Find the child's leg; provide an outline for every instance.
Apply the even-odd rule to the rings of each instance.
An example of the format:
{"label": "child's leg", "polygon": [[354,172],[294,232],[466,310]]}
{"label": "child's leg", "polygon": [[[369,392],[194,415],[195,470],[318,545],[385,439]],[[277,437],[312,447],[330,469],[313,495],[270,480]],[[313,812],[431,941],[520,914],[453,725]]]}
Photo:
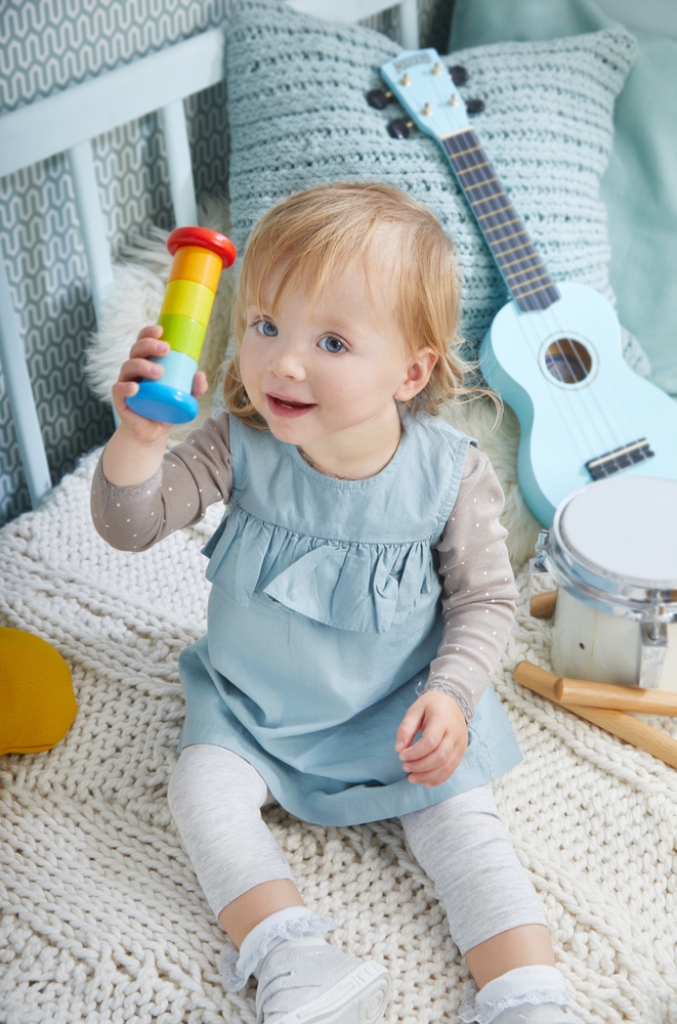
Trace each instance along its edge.
{"label": "child's leg", "polygon": [[265,804],[268,793],[266,783],[252,765],[231,751],[215,745],[202,744],[184,747],[170,782],[168,797],[173,816],[210,907],[238,948],[250,930],[264,918],[287,907],[304,905],[285,856],[261,817],[260,808]]}
{"label": "child's leg", "polygon": [[285,1024],[299,1013],[305,1024],[321,1021],[325,1024],[377,1024],[384,1012],[391,982],[385,968],[347,955],[327,944],[321,935],[336,926],[305,908],[282,850],[262,820],[259,810],[267,800],[267,786],[257,771],[241,757],[218,746],[203,744],[184,747],[169,786],[169,803],[183,841],[212,910],[240,950],[225,949],[218,965],[227,988],[237,992],[252,973],[258,978],[257,1017],[266,1024]]}
{"label": "child's leg", "polygon": [[[561,976],[554,966],[553,950],[540,901],[516,855],[496,807],[491,785],[474,789],[436,805],[404,816],[402,822],[407,841],[413,854],[432,880],[447,912],[452,936],[462,952],[480,990],[477,1008],[471,996],[467,1020],[498,1021],[501,1010],[539,1002],[554,1007],[553,1023],[579,1020],[570,1009],[572,1003],[565,990]],[[495,991],[496,1016],[492,1016],[491,999]]]}

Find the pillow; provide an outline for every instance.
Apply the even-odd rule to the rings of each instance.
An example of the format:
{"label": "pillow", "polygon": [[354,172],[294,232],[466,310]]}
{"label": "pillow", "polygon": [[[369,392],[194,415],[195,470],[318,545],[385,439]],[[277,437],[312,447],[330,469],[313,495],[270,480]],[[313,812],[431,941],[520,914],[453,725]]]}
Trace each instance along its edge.
{"label": "pillow", "polygon": [[[383,35],[362,27],[331,24],[299,13],[277,0],[244,0],[231,16],[227,37],[227,86],[230,133],[230,169],[231,235],[240,252],[253,225],[271,204],[289,193],[320,183],[341,180],[379,180],[398,185],[429,206],[456,243],[464,285],[462,330],[474,353],[497,311],[507,300],[505,285],[436,140],[416,133],[403,142],[392,139],[385,130],[388,121],[402,112],[394,105],[381,112],[367,106],[366,91],[382,84],[377,68],[402,49]],[[622,29],[551,42],[507,43],[457,52],[447,61],[465,66],[470,74],[463,98],[482,98],[486,108],[472,124],[553,278],[588,283],[614,302],[608,276],[609,247],[600,184],[611,150],[613,104],[634,58],[635,41]],[[645,372],[648,365],[638,344],[627,337],[623,352],[633,368]]]}
{"label": "pillow", "polygon": [[[651,381],[677,397],[677,276],[674,271],[677,263],[677,135],[673,127],[677,122],[677,39],[643,32],[638,33],[638,56],[615,108],[613,146],[608,170],[602,181],[601,195],[608,209],[611,250],[610,279],[617,295],[620,320],[638,337],[651,363]],[[533,41],[619,26],[591,0],[551,0],[546,5],[537,0],[456,0],[449,48],[512,39]],[[662,16],[668,21],[667,7]]]}

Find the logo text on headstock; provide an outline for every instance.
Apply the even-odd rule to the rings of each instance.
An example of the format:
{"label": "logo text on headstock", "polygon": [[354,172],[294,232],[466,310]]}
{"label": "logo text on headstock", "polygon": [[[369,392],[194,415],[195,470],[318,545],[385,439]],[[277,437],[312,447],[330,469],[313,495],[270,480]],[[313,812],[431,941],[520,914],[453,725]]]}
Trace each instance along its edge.
{"label": "logo text on headstock", "polygon": [[425,51],[419,51],[408,55],[399,60],[393,62],[393,67],[398,73],[416,65],[423,64],[429,64],[433,62],[429,53]]}

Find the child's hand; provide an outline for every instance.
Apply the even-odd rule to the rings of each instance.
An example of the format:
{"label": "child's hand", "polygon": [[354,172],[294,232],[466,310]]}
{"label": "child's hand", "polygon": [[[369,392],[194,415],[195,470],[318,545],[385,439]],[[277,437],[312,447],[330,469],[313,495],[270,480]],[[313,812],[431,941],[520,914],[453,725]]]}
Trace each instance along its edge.
{"label": "child's hand", "polygon": [[[142,329],[131,349],[129,359],[123,363],[117,382],[112,389],[113,403],[122,423],[131,430],[137,440],[149,444],[153,444],[161,440],[165,440],[173,425],[148,420],[135,413],[128,407],[126,399],[136,394],[139,380],[160,380],[164,371],[161,365],[151,361],[151,357],[161,357],[167,355],[170,349],[168,344],[162,340],[162,326],[154,325]],[[198,371],[194,378],[192,393],[197,399],[206,392],[208,386],[204,372]]]}
{"label": "child's hand", "polygon": [[[422,783],[427,787],[438,785],[447,780],[458,766],[466,751],[468,740],[467,724],[463,713],[455,700],[443,692],[432,690],[421,695],[408,710],[398,729],[395,748],[400,754],[404,771],[409,772],[409,782]],[[417,731],[422,733],[420,739],[411,745]]]}
{"label": "child's hand", "polygon": [[[151,357],[165,356],[169,349],[168,344],[161,340],[162,328],[158,325],[143,328],[130,351],[130,357],[122,365],[117,383],[111,388],[115,408],[120,418],[120,424],[105,448],[103,455],[103,471],[108,481],[117,486],[128,486],[149,480],[160,466],[172,424],[152,421],[135,413],[127,404],[127,398],[137,393],[139,379],[158,380],[162,377],[163,367],[151,361]],[[207,382],[204,374],[198,371],[195,375],[192,393],[197,398],[207,390]]]}

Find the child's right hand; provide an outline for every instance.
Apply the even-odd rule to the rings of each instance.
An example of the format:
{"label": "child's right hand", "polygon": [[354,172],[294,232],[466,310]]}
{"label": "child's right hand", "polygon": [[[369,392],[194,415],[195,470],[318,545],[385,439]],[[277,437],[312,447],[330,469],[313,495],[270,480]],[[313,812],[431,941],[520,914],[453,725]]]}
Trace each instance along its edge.
{"label": "child's right hand", "polygon": [[129,358],[122,364],[117,382],[113,385],[112,392],[113,404],[122,424],[139,442],[153,445],[168,437],[172,425],[149,420],[134,412],[127,404],[127,399],[137,394],[140,380],[159,380],[163,373],[163,367],[159,364],[151,361],[151,357],[161,357],[166,355],[170,347],[161,337],[163,328],[157,325],[143,327],[130,350]]}
{"label": "child's right hand", "polygon": [[[149,480],[160,466],[172,424],[152,421],[135,413],[127,404],[127,398],[137,393],[139,380],[160,380],[163,373],[163,366],[151,361],[151,357],[160,357],[166,355],[170,346],[161,339],[162,329],[159,325],[143,327],[131,349],[129,357],[122,365],[118,380],[112,389],[113,402],[120,419],[120,424],[106,446],[103,455],[103,471],[108,481],[117,486],[129,486]],[[208,389],[205,374],[197,371],[194,378],[192,393],[197,399]]]}
{"label": "child's right hand", "polygon": [[[117,382],[113,385],[112,392],[114,406],[123,426],[139,443],[153,445],[165,443],[172,428],[172,424],[149,420],[134,412],[127,404],[127,399],[138,393],[138,383],[142,380],[160,380],[164,371],[162,365],[151,361],[151,357],[163,357],[170,351],[170,347],[162,338],[162,327],[158,325],[151,325],[143,328],[131,348],[129,357],[122,365]],[[204,373],[198,371],[195,375],[192,392],[197,399],[207,390],[207,382]]]}

